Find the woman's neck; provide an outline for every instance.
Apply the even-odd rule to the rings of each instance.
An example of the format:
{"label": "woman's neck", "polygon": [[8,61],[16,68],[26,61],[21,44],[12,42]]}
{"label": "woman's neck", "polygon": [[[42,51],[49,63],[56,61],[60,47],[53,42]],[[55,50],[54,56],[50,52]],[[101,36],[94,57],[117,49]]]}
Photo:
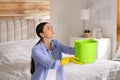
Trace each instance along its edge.
{"label": "woman's neck", "polygon": [[52,50],[51,45],[51,39],[43,39],[43,42],[47,48],[51,51]]}

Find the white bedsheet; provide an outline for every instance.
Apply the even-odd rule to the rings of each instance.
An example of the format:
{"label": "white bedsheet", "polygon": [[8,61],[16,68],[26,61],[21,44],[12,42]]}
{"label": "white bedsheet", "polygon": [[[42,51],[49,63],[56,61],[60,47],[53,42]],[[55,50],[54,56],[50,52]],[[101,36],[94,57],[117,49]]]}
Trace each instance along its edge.
{"label": "white bedsheet", "polygon": [[65,73],[67,77],[67,80],[120,80],[120,62],[113,61],[107,60],[99,60],[95,62],[94,63],[81,65],[74,64],[72,63],[65,66],[64,67]]}
{"label": "white bedsheet", "polygon": [[[0,44],[0,80],[31,80],[30,68],[31,52],[32,47],[33,47],[38,40],[34,40],[30,39],[32,40],[27,40],[14,42],[4,43]],[[107,60],[101,60],[99,61],[94,62],[96,63],[89,64],[79,65],[71,63],[67,65],[64,66],[64,70],[67,78],[67,80],[120,80],[120,76],[119,78],[120,72],[120,62]],[[69,55],[66,55],[63,57],[67,57]]]}

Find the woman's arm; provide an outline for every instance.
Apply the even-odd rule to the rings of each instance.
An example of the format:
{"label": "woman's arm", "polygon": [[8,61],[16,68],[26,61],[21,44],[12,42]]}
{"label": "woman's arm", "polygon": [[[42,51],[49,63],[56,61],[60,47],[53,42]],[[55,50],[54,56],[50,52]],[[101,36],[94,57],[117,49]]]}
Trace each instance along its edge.
{"label": "woman's arm", "polygon": [[74,55],[74,48],[72,47],[66,46],[62,44],[61,45],[61,49],[63,53],[68,54]]}
{"label": "woman's arm", "polygon": [[74,48],[69,46],[66,46],[62,44],[56,40],[53,40],[53,41],[60,49],[63,53],[68,54],[74,55]]}

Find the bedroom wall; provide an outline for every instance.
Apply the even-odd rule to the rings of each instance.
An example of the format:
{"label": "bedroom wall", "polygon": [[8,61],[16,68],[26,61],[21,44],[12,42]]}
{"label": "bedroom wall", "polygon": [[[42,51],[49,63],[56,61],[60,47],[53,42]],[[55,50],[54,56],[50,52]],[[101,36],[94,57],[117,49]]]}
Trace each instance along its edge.
{"label": "bedroom wall", "polygon": [[[56,37],[59,41],[63,42],[63,43],[68,45],[69,43],[69,38],[72,36],[77,36],[82,35],[82,29],[83,31],[82,25],[82,21],[80,19],[80,14],[79,16],[81,9],[83,9],[87,7],[87,0],[62,0],[56,1],[58,0],[54,1],[56,0],[50,0],[51,8],[51,22],[53,26],[54,26],[56,31],[56,34],[55,39]],[[117,0],[110,0],[112,1],[111,10],[111,19],[106,21],[104,20],[99,21],[91,20],[91,23],[89,24],[93,25],[90,27],[97,27],[99,25],[100,28],[102,28],[104,35],[104,37],[108,37],[112,39],[112,52],[113,56],[116,54],[114,54],[116,39],[116,20],[117,12],[116,14],[117,6]]]}
{"label": "bedroom wall", "polygon": [[[64,43],[67,43],[68,41],[68,37],[70,32],[71,18],[70,19],[71,15],[71,1],[68,0],[50,0],[51,10],[50,14],[51,12],[51,21],[53,28],[54,26],[55,32],[55,38],[60,41]],[[69,1],[69,3],[67,2]]]}
{"label": "bedroom wall", "polygon": [[[108,5],[109,7],[105,9],[110,9],[110,12],[106,12],[104,15],[103,13],[103,18],[101,19],[95,20],[95,19],[90,21],[91,26],[92,24],[91,28],[95,28],[94,27],[96,28],[97,27],[102,29],[103,33],[103,37],[106,37],[111,38],[112,42],[112,56],[113,58],[116,54],[115,53],[116,43],[116,39],[117,25],[117,0],[109,0],[109,2],[104,4],[101,4],[101,6],[105,6]],[[105,16],[105,14],[109,15],[109,18]],[[104,1],[108,1],[106,0],[101,0]],[[102,15],[100,15],[101,16],[102,18]]]}
{"label": "bedroom wall", "polygon": [[82,26],[79,15],[81,9],[87,7],[85,6],[86,4],[86,0],[50,0],[51,10],[51,22],[55,29],[56,34],[55,37],[56,38],[63,43],[67,45],[69,44],[69,40],[70,36],[79,36],[77,35],[82,34],[82,27],[79,26]]}

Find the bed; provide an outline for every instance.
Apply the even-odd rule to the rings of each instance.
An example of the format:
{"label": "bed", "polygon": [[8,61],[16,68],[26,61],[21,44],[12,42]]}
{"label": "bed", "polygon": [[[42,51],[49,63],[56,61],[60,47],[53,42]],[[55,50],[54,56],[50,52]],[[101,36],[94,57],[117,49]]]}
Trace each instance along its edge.
{"label": "bed", "polygon": [[[31,52],[32,47],[33,47],[38,40],[39,39],[35,36],[35,32],[29,30],[34,30],[35,28],[35,24],[36,22],[37,23],[41,20],[38,20],[35,22],[37,20],[11,20],[9,21],[11,22],[7,21],[8,22],[1,21],[5,23],[1,23],[0,21],[0,31],[2,31],[1,33],[5,33],[4,34],[0,34],[0,42],[1,40],[0,47],[0,80],[30,80],[31,78],[30,70]],[[64,66],[64,69],[67,80],[119,80],[120,78],[119,73],[120,75],[120,62],[116,61],[108,60],[97,60],[93,63],[89,64],[79,65],[71,63],[67,65]],[[66,57],[70,55],[63,54],[63,57]],[[13,24],[12,29],[9,27],[7,27]],[[16,30],[16,27],[19,32],[19,34]],[[26,22],[28,21],[33,21],[31,22]],[[23,31],[25,30],[28,31],[28,32]],[[20,23],[18,24],[20,25],[16,25],[16,24]],[[3,30],[7,30],[3,32]],[[20,27],[21,25],[23,27]],[[26,26],[28,27],[26,28],[25,28]],[[32,29],[29,28],[31,27]],[[25,25],[26,23],[27,25]],[[18,27],[16,26],[20,26]],[[22,33],[24,32],[24,34]],[[6,24],[7,23],[7,26]],[[33,24],[34,23],[34,26]],[[23,26],[24,24],[24,27]],[[12,35],[13,34],[15,35]]]}

